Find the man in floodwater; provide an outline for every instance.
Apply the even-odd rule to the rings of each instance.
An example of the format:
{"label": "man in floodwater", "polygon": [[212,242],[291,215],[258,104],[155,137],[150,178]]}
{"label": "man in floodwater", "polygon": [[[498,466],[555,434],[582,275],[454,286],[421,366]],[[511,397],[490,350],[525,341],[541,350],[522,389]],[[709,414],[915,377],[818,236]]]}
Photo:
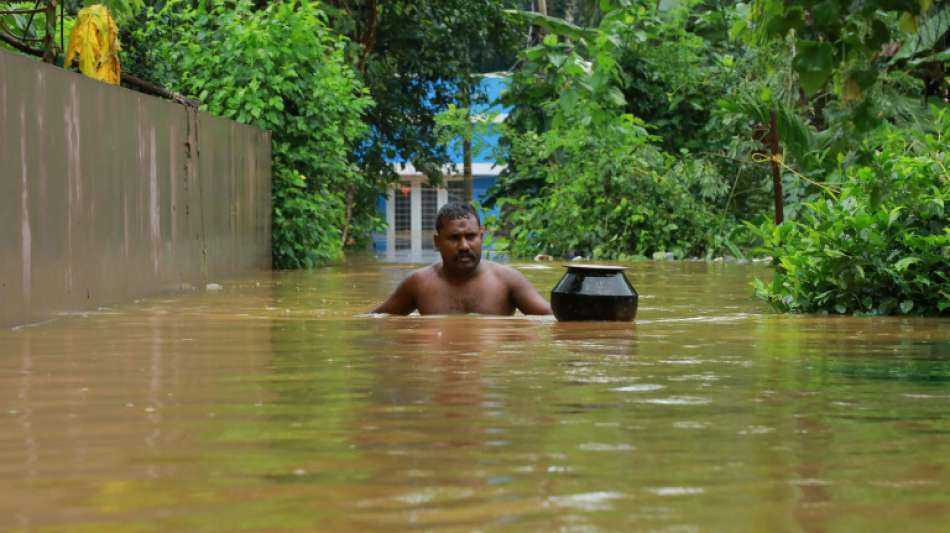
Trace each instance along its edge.
{"label": "man in floodwater", "polygon": [[481,246],[484,232],[475,210],[469,204],[449,203],[440,209],[436,218],[436,232],[433,237],[435,247],[441,255],[441,262],[415,271],[401,283],[392,295],[372,312],[405,315],[417,310],[423,315],[473,313],[492,315],[512,315],[516,308],[525,314],[543,315],[552,313],[550,306],[524,276],[515,269],[489,261],[481,261]]}

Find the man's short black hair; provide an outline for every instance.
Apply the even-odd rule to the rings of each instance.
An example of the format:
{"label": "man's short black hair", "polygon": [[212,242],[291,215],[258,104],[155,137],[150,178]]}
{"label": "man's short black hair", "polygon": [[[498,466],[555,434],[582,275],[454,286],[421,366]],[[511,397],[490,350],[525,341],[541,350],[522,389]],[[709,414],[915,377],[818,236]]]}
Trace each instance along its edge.
{"label": "man's short black hair", "polygon": [[436,217],[435,224],[436,233],[440,231],[445,220],[453,220],[462,219],[473,216],[480,225],[479,217],[475,209],[469,203],[451,202],[442,206],[439,210]]}

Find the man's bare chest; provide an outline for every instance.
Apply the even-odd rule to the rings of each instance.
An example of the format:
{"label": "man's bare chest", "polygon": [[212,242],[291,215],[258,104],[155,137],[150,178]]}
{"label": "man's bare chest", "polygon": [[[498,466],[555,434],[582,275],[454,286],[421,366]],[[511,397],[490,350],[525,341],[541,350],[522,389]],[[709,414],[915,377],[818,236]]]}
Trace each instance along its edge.
{"label": "man's bare chest", "polygon": [[489,278],[458,284],[453,284],[440,280],[435,280],[425,288],[417,298],[417,306],[421,314],[465,314],[470,313],[504,315],[513,314],[514,308],[507,287],[498,280]]}

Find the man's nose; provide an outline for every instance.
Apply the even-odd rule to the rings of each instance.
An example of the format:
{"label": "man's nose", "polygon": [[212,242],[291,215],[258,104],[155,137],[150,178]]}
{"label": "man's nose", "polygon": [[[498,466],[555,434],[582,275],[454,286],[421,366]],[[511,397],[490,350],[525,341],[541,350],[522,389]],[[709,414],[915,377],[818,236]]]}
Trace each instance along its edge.
{"label": "man's nose", "polygon": [[464,238],[460,240],[459,249],[464,251],[465,250],[469,250],[470,248],[470,244],[468,240]]}

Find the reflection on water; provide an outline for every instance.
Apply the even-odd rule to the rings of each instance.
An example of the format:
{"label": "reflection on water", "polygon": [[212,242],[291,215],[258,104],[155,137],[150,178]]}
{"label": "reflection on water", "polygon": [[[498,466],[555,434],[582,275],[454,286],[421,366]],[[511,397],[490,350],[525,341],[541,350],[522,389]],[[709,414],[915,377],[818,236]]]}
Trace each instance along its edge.
{"label": "reflection on water", "polygon": [[[748,296],[755,266],[653,263],[632,264],[629,277],[642,295],[637,323],[563,324],[544,317],[357,317],[384,297],[409,270],[400,265],[356,263],[307,273],[272,273],[221,282],[225,290],[174,295],[70,316],[0,335],[0,530],[307,530],[348,531],[424,529],[469,531],[479,529],[595,531],[660,530],[940,530],[950,516],[950,329],[946,320],[770,315]],[[556,283],[559,268],[523,270],[544,293]]]}

